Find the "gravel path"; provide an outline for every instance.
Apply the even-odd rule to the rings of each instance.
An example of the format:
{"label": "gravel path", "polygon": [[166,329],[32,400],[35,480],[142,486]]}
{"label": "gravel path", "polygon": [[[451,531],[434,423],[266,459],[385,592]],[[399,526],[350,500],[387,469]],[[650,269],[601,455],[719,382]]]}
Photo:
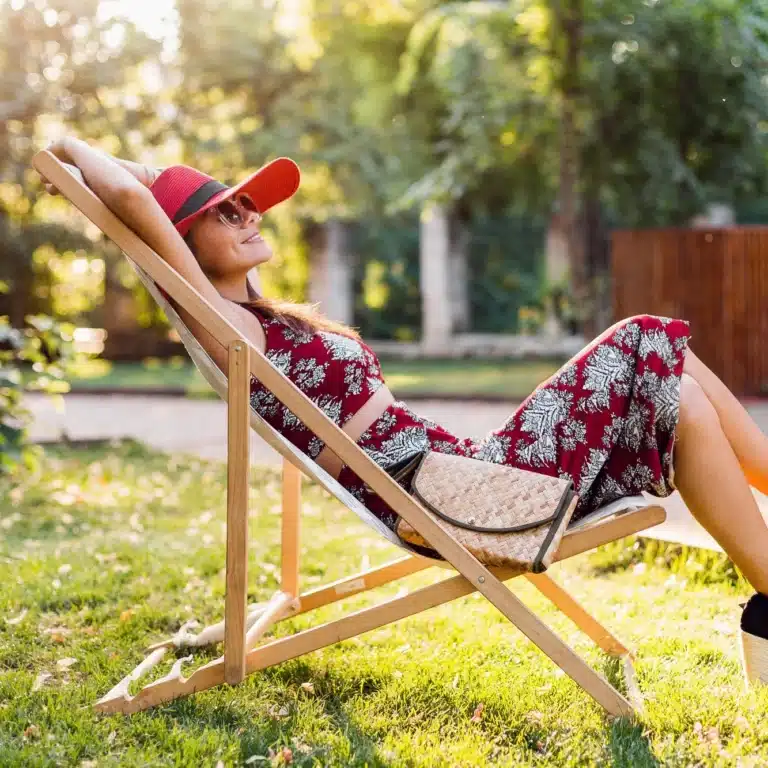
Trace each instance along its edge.
{"label": "gravel path", "polygon": [[[52,400],[44,396],[27,395],[25,403],[35,417],[30,436],[36,441],[58,440],[64,432],[72,440],[132,437],[160,450],[190,452],[206,458],[226,458],[226,407],[221,400],[197,400],[168,396],[74,395],[64,397],[64,411],[57,411]],[[434,420],[460,436],[479,437],[503,423],[517,405],[513,403],[486,403],[431,400],[413,403],[414,410]],[[663,501],[668,513],[668,521],[653,532],[657,537],[715,549],[716,544],[692,518],[679,496],[675,495]],[[282,459],[253,432],[250,447],[252,464],[275,464]],[[746,405],[764,432],[768,432],[768,402],[754,401]],[[768,498],[757,494],[764,515],[768,521]]]}
{"label": "gravel path", "polygon": [[[65,407],[62,413],[57,412],[52,399],[34,395],[27,396],[26,405],[34,413],[34,423],[31,432],[32,440],[57,440],[65,432],[70,439],[90,439],[132,437],[164,451],[186,451],[210,458],[226,458],[226,407],[222,400],[200,400],[166,396],[84,395],[73,394],[64,397]],[[433,401],[423,401],[413,405],[416,411],[433,419],[461,436],[480,436],[503,423],[517,405],[513,404]],[[254,463],[275,463],[281,458],[252,432],[251,455]]]}

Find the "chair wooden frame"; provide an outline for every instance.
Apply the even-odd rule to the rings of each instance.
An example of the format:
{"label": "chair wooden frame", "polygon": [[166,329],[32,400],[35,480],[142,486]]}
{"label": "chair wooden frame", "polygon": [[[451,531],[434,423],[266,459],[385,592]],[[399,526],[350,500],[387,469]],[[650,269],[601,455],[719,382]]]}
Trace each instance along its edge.
{"label": "chair wooden frame", "polygon": [[[170,647],[184,645],[185,627],[173,638],[151,646],[149,656],[94,705],[98,711],[129,714],[226,682],[234,685],[252,673],[478,591],[613,716],[631,715],[640,704],[625,697],[525,606],[503,582],[521,574],[510,569],[485,567],[435,521],[416,499],[409,495],[261,353],[256,349],[190,285],[111,212],[86,185],[48,151],[35,155],[33,166],[112,240],[179,305],[199,320],[228,351],[228,446],[225,622],[203,629],[191,645],[224,639],[224,655],[184,677],[181,670],[185,658],[177,659],[169,673],[131,694],[128,688],[159,663]],[[249,375],[255,376],[347,465],[409,523],[444,559],[444,563],[414,554],[302,594],[299,588],[300,459],[284,453],[281,587],[264,607],[247,612],[247,531],[249,403]],[[270,627],[277,622],[397,580],[436,565],[453,568],[457,575],[316,627],[256,646]],[[555,559],[561,560],[660,524],[666,517],[661,506],[646,506],[565,534]],[[623,659],[630,699],[637,698],[632,676],[632,656],[627,647],[546,574],[524,576],[606,653]]]}

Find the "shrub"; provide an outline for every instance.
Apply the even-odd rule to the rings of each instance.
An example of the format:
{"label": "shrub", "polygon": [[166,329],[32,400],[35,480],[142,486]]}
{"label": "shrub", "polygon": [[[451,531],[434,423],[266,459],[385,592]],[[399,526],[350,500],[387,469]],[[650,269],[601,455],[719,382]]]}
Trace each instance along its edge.
{"label": "shrub", "polygon": [[[0,475],[10,476],[22,465],[33,466],[37,450],[27,442],[27,431],[31,416],[21,400],[25,389],[57,395],[67,392],[69,388],[66,378],[69,366],[75,359],[73,336],[74,326],[43,315],[26,317],[27,326],[22,329],[12,328],[7,317],[0,317]],[[0,291],[7,292],[8,286],[0,282]]]}

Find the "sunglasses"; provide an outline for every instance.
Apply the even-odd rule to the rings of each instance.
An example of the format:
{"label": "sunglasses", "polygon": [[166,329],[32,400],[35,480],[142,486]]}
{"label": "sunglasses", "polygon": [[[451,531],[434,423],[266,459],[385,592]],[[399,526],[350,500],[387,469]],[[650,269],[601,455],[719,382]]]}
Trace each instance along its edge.
{"label": "sunglasses", "polygon": [[255,215],[257,224],[262,220],[262,216],[254,203],[249,196],[245,194],[240,194],[233,200],[225,200],[209,209],[215,213],[221,222],[229,227],[237,229],[242,228],[243,224],[248,221],[251,215]]}

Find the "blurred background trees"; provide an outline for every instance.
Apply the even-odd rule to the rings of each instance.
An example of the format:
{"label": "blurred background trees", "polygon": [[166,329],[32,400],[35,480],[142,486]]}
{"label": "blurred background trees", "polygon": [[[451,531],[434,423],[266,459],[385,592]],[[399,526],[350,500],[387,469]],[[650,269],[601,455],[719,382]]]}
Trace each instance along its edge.
{"label": "blurred background trees", "polygon": [[0,298],[0,311],[18,328],[30,312],[53,313],[80,326],[107,328],[109,355],[138,356],[137,329],[157,328],[157,340],[165,339],[162,320],[132,281],[113,248],[98,237],[65,203],[44,196],[28,160],[55,135],[70,131],[116,154],[160,165],[184,161],[231,183],[276,155],[289,154],[303,166],[301,194],[267,218],[279,258],[265,270],[265,289],[298,299],[321,298],[329,312],[357,325],[371,338],[409,340],[459,331],[506,333],[538,329],[548,313],[560,330],[593,330],[607,321],[608,235],[613,226],[686,224],[714,204],[729,205],[739,221],[762,221],[766,213],[768,8],[763,0],[474,0],[467,2],[400,0],[173,0],[151,3],[113,0],[0,0],[0,276],[12,289]]}

